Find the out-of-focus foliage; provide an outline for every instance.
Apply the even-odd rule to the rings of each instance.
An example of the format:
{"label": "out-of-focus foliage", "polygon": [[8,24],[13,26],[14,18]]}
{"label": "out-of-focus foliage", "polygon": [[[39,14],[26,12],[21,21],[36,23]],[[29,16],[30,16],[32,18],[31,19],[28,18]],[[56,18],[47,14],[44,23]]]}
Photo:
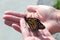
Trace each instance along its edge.
{"label": "out-of-focus foliage", "polygon": [[60,0],[56,0],[56,4],[53,5],[53,7],[57,8],[55,9],[60,9]]}

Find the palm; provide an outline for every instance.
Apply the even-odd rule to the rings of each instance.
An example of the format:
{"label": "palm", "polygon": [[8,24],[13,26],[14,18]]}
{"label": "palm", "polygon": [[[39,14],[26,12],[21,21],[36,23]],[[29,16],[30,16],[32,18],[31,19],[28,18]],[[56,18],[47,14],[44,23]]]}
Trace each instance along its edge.
{"label": "palm", "polygon": [[[47,35],[48,35],[48,32],[47,35],[46,35],[42,33],[42,30],[41,31],[33,32],[31,33],[31,36],[26,37],[25,39],[27,40],[49,40],[49,39]],[[46,38],[44,38],[44,35]],[[51,37],[51,36],[48,36]],[[50,35],[50,34],[49,34]]]}
{"label": "palm", "polygon": [[[48,28],[50,25],[53,25],[51,26],[52,27],[52,26],[57,26],[56,22],[57,23],[57,16],[55,15],[55,11],[57,11],[55,9],[52,9],[50,8],[50,10],[49,9],[46,9],[44,11],[42,11],[43,13],[38,13],[39,15],[38,19],[40,19],[41,22]],[[40,10],[41,11],[41,10]],[[48,10],[49,10],[49,11]],[[41,16],[41,17],[40,17]]]}
{"label": "palm", "polygon": [[42,17],[40,21],[43,23],[41,24],[44,24],[47,29],[50,30],[51,33],[52,29],[56,28],[57,24],[58,26],[57,17],[54,12],[51,13],[43,13]]}

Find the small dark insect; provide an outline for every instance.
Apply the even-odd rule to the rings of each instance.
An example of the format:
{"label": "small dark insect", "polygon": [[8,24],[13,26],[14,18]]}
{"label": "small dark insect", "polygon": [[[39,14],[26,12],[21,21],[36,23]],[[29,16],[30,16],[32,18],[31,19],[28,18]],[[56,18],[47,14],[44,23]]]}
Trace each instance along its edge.
{"label": "small dark insect", "polygon": [[39,29],[45,29],[45,26],[40,22],[41,21],[35,18],[26,18],[25,16],[25,20],[28,24],[32,32],[37,31]]}

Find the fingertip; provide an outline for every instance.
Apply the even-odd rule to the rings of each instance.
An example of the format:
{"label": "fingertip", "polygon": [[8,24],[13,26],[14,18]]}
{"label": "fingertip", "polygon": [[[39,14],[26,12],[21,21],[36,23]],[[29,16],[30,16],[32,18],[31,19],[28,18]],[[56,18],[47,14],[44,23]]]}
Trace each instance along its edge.
{"label": "fingertip", "polygon": [[13,16],[11,15],[5,15],[4,14],[3,19],[7,19]]}
{"label": "fingertip", "polygon": [[13,11],[5,11],[5,13],[4,11],[5,15],[13,15],[19,12]]}
{"label": "fingertip", "polygon": [[18,24],[13,23],[12,26],[15,27],[20,28]]}
{"label": "fingertip", "polygon": [[12,26],[15,27],[17,25],[13,23]]}
{"label": "fingertip", "polygon": [[3,19],[5,19],[5,15],[4,14]]}
{"label": "fingertip", "polygon": [[12,12],[13,11],[6,11],[3,13],[8,14]]}
{"label": "fingertip", "polygon": [[5,19],[9,16],[7,15],[5,15],[4,14],[3,19]]}
{"label": "fingertip", "polygon": [[27,8],[28,12],[36,12],[37,5],[31,5],[27,6]]}
{"label": "fingertip", "polygon": [[9,26],[11,26],[13,22],[8,20],[4,20],[4,23]]}

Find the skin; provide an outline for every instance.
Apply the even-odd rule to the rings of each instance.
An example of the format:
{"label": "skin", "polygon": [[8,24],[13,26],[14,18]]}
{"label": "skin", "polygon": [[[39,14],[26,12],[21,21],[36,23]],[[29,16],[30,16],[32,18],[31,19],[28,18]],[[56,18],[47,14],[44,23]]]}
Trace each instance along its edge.
{"label": "skin", "polygon": [[20,23],[21,32],[23,36],[24,40],[55,40],[47,29],[41,30],[40,30],[33,32],[30,30],[28,29],[30,29],[24,19],[25,18],[21,18]]}
{"label": "skin", "polygon": [[[27,36],[24,34],[24,32],[22,32],[23,29],[20,28],[22,27],[21,25],[22,25],[21,23],[23,23],[23,22],[21,22],[21,19],[23,19],[24,17],[27,17],[27,18],[36,18],[39,19],[41,22],[46,27],[45,30],[49,31],[47,33],[49,34],[51,33],[51,34],[57,33],[57,32],[60,32],[60,25],[59,25],[60,24],[59,21],[60,21],[60,15],[59,14],[60,14],[60,10],[58,10],[50,6],[45,6],[45,5],[31,5],[27,7],[27,10],[29,13],[22,13],[21,12],[19,13],[19,12],[14,12],[14,11],[6,11],[5,14],[3,18],[4,18],[4,23],[10,26],[10,27],[13,27],[15,30],[17,30],[18,32],[21,32],[23,34],[23,37],[24,35]],[[32,37],[30,36],[28,37],[28,39],[25,39],[25,37],[24,38],[25,40],[28,40],[28,39],[33,38],[35,39],[36,37],[35,36]],[[39,40],[40,39],[40,40],[45,40],[45,38],[41,36],[41,37],[37,38]],[[48,40],[50,39],[55,39],[53,37],[51,37],[51,35],[50,36]],[[40,33],[40,35],[44,35],[41,33],[39,32],[38,34]],[[29,34],[29,31],[28,30],[25,30],[28,31],[28,34]],[[43,39],[40,39],[42,37]],[[43,31],[45,33],[44,30]],[[49,33],[49,32],[51,32]],[[20,22],[21,22],[21,23]],[[24,27],[25,28],[25,27]],[[32,33],[33,34],[33,33]],[[45,37],[46,37],[46,36]]]}

